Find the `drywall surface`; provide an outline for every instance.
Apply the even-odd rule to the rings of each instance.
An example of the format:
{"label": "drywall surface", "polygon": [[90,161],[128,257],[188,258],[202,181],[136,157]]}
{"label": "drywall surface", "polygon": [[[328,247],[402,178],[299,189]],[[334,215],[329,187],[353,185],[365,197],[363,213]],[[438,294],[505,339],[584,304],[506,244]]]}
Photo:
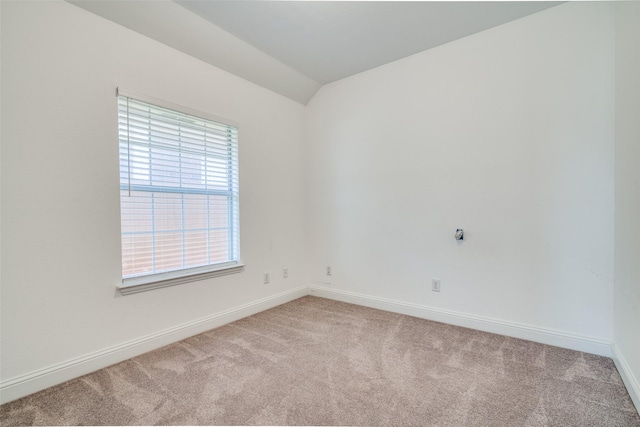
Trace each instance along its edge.
{"label": "drywall surface", "polygon": [[[65,2],[2,2],[2,343],[2,377],[3,381],[273,295],[306,285],[303,145],[304,106],[232,75]],[[121,279],[117,111],[116,86],[239,122],[240,196],[242,261],[247,265],[243,273],[126,296],[115,291]],[[271,271],[271,285],[262,284],[262,272]],[[281,267],[289,267],[289,279],[282,279]]]}
{"label": "drywall surface", "polygon": [[[470,314],[605,340],[612,339],[614,148],[614,12],[611,4],[574,3],[562,5],[322,87],[307,107],[309,184],[310,270],[312,285]],[[431,292],[431,278],[441,279],[441,292]],[[465,241],[459,242],[453,238],[457,227],[465,230]],[[325,266],[332,266],[332,276],[325,275]]]}
{"label": "drywall surface", "polygon": [[[616,110],[615,177],[615,276],[614,299],[614,342],[627,363],[631,375],[635,377],[636,399],[640,399],[640,169],[640,83],[637,78],[640,74],[640,4],[633,2],[618,2],[616,6],[616,75],[615,106]],[[637,407],[640,400],[636,400]]]}

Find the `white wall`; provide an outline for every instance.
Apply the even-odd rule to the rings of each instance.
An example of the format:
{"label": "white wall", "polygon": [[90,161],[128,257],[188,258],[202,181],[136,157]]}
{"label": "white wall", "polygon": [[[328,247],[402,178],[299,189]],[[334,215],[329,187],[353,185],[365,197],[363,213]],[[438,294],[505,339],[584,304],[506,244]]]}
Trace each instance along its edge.
{"label": "white wall", "polygon": [[614,338],[618,359],[628,369],[627,386],[640,411],[640,201],[640,83],[638,79],[640,75],[640,3],[622,2],[616,5],[616,108],[615,179],[615,276],[614,299]]}
{"label": "white wall", "polygon": [[[303,143],[304,111],[303,106],[64,2],[2,2],[2,342],[1,376],[4,381],[295,288],[306,285]],[[116,86],[231,119],[240,124],[241,212],[242,259],[247,266],[243,273],[122,297],[115,291],[121,277]],[[272,271],[272,284],[262,285],[262,272]],[[284,265],[289,266],[289,278],[284,281],[279,273]]]}
{"label": "white wall", "polygon": [[[543,328],[609,341],[612,337],[614,139],[614,12],[611,4],[565,4],[322,87],[307,107],[308,132],[310,257],[312,285]],[[430,292],[431,277],[442,279],[442,293]],[[456,228],[465,228],[466,240],[459,244],[453,238]],[[323,274],[326,265],[334,267],[331,278]]]}
{"label": "white wall", "polygon": [[[640,352],[635,327],[639,322],[638,269],[638,133],[637,58],[631,40],[638,40],[637,7],[631,11],[609,4],[566,4],[326,86],[305,109],[298,104],[64,2],[1,2],[1,252],[1,381],[5,383],[180,325],[309,284],[599,339],[614,340],[635,378],[640,377]],[[240,122],[242,259],[248,265],[245,273],[122,297],[114,289],[120,279],[119,207],[115,86],[199,109]],[[616,281],[614,293],[614,129],[615,133]],[[465,227],[467,240],[458,244],[452,237],[456,227]],[[432,276],[442,279],[442,293],[429,291]],[[262,285],[262,272],[272,271],[272,285]],[[289,267],[289,280],[280,279],[279,269]],[[333,277],[323,275],[326,265],[333,266]]]}

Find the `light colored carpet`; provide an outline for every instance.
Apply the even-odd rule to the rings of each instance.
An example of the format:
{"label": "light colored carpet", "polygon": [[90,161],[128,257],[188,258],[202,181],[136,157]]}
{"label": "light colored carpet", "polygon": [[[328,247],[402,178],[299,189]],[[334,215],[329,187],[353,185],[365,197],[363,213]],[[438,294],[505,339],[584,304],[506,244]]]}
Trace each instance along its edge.
{"label": "light colored carpet", "polygon": [[0,410],[2,425],[135,425],[216,425],[288,425],[587,426],[640,426],[640,419],[611,359],[314,297],[306,297],[168,346],[2,406]]}

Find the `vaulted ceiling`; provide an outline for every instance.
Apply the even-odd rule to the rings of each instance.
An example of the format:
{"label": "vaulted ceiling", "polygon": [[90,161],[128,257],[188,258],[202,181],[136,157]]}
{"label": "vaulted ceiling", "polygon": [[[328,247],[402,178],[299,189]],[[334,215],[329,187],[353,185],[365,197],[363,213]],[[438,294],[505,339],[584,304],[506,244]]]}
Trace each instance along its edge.
{"label": "vaulted ceiling", "polygon": [[559,4],[559,2],[396,2],[376,1],[369,2],[331,1],[213,1],[209,0],[147,1],[109,1],[73,0],[76,5],[301,103],[306,104],[319,88],[323,85],[531,14]]}

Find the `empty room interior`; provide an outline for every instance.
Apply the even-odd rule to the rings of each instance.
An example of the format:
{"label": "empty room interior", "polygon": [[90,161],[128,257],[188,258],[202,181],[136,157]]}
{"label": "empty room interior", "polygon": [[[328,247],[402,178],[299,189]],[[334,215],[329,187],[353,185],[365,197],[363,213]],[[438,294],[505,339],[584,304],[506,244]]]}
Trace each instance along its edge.
{"label": "empty room interior", "polygon": [[2,425],[154,424],[371,425],[575,425],[640,426],[640,2],[456,2],[62,1],[0,1],[1,42],[0,421]]}

